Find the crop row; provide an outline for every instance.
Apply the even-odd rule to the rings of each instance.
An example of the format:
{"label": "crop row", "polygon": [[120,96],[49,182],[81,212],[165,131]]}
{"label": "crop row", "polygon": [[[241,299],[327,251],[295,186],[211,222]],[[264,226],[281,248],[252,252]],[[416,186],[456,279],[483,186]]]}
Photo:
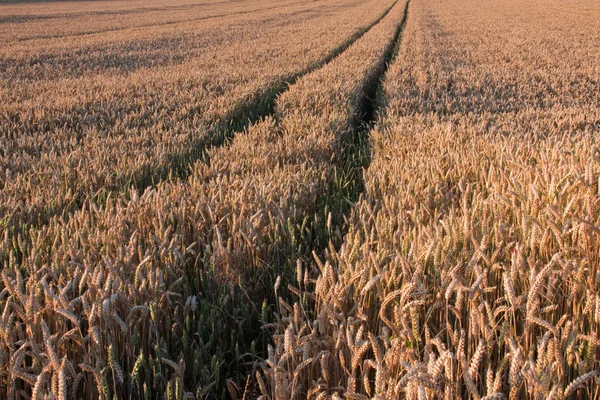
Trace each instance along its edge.
{"label": "crop row", "polygon": [[356,135],[373,89],[391,51],[405,4],[398,3],[387,8],[380,22],[328,64],[298,79],[277,100],[273,115],[255,123],[225,146],[208,150],[208,163],[195,163],[187,179],[164,181],[140,195],[135,189],[127,196],[108,198],[102,208],[88,201],[68,219],[51,219],[48,224],[1,242],[0,252],[7,257],[2,274],[0,306],[4,309],[0,337],[7,394],[18,397],[21,390],[75,397],[160,397],[166,392],[169,398],[225,396],[225,389],[233,398],[245,390],[243,381],[270,337],[260,326],[270,321],[278,305],[265,289],[277,286],[282,294],[299,258],[307,259],[316,245],[325,246],[334,230],[333,221],[346,206],[346,197],[355,175]]}
{"label": "crop row", "polygon": [[[100,10],[93,10],[88,6],[65,9],[60,7],[52,12],[48,5],[37,14],[25,13],[21,10],[15,14],[4,11],[0,19],[0,34],[5,42],[13,48],[27,48],[31,46],[30,42],[35,40],[38,45],[42,40],[45,44],[58,42],[49,39],[60,39],[61,46],[70,45],[78,40],[90,39],[89,35],[102,36],[104,40],[116,34],[129,36],[141,30],[155,29],[163,27],[181,27],[189,24],[216,18],[235,16],[241,14],[254,14],[265,11],[271,11],[296,5],[302,5],[306,9],[306,1],[293,3],[289,1],[275,3],[263,0],[235,2],[224,7],[223,1],[206,3],[198,2],[189,4],[184,1],[170,2],[159,0],[149,7],[139,7],[119,8],[106,5]],[[308,8],[314,9],[314,4]],[[14,45],[20,42],[24,45]]]}
{"label": "crop row", "polygon": [[538,5],[525,12],[523,0],[482,3],[470,0],[454,0],[452,7],[436,1],[413,1],[397,58],[386,75],[382,99],[385,109],[372,133],[373,159],[364,176],[366,190],[352,213],[344,243],[315,265],[319,275],[315,282],[298,280],[298,301],[292,306],[282,303],[284,313],[263,373],[257,376],[265,380],[263,394],[269,398],[292,398],[300,385],[315,399],[327,394],[334,398],[481,399],[599,398],[600,346],[600,148],[598,144],[600,110],[593,85],[598,81],[598,19],[567,13],[569,5],[557,5],[561,12]]}
{"label": "crop row", "polygon": [[[232,131],[239,130],[251,120],[270,112],[276,95],[286,89],[288,83],[328,61],[364,32],[382,12],[370,2],[358,4],[333,4],[329,13],[309,18],[299,18],[293,14],[266,20],[266,16],[231,19],[229,33],[226,28],[210,33],[211,25],[197,30],[202,43],[218,42],[218,50],[204,44],[198,54],[178,47],[182,63],[163,67],[157,66],[128,74],[107,71],[78,79],[44,80],[37,84],[24,84],[23,88],[7,93],[15,98],[3,105],[0,124],[1,135],[6,139],[0,142],[0,234],[10,229],[23,230],[30,226],[45,223],[54,216],[66,218],[87,200],[102,205],[108,196],[128,192],[132,186],[141,191],[161,180],[187,173],[189,166],[202,156],[207,147],[222,143]],[[159,51],[149,41],[142,46],[141,60],[147,51]],[[189,35],[185,40],[192,47],[197,37]],[[164,47],[165,57],[170,58],[171,44]],[[121,49],[115,53],[122,57],[127,52]],[[327,24],[330,18],[336,19],[336,24]],[[48,70],[57,72],[55,65]]]}

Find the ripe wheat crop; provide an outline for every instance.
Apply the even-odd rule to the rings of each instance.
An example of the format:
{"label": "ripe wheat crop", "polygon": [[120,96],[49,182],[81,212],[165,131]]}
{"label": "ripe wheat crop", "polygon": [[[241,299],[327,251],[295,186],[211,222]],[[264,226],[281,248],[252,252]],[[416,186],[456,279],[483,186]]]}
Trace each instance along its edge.
{"label": "ripe wheat crop", "polygon": [[[7,390],[12,397],[22,390],[56,394],[62,380],[67,392],[89,396],[147,397],[154,391],[180,397],[187,393],[199,398],[226,390],[237,394],[247,360],[253,363],[257,350],[269,337],[248,340],[267,319],[274,301],[265,295],[265,286],[271,288],[277,274],[284,274],[297,257],[310,254],[311,248],[301,248],[304,243],[326,242],[327,210],[337,205],[340,180],[337,171],[345,170],[346,149],[362,113],[365,93],[383,62],[383,52],[391,42],[399,5],[381,4],[376,8],[363,3],[343,13],[348,16],[348,50],[331,54],[331,36],[322,37],[330,56],[305,77],[301,75],[276,102],[272,116],[254,124],[221,148],[207,149],[206,162],[193,163],[185,178],[164,181],[140,194],[136,188],[124,190],[100,202],[88,197],[74,212],[16,232],[6,231],[2,247],[5,263],[3,274],[7,288],[17,281],[17,290],[6,299],[5,306],[37,313],[32,317],[11,315],[3,344],[10,360]],[[26,359],[20,360],[12,353],[34,347],[41,350],[33,364]],[[98,145],[101,161],[119,154]],[[363,30],[357,19],[371,16],[362,10],[375,14]],[[27,339],[18,349],[9,345],[24,334]],[[336,33],[346,25],[340,24],[335,29],[322,27],[325,32]],[[382,26],[388,28],[373,41],[371,31],[380,32]],[[122,139],[114,141],[120,151],[127,143]],[[41,290],[48,295],[38,299],[32,294]],[[140,146],[126,146],[135,154]],[[82,168],[94,175],[94,168]],[[367,30],[364,38],[352,43]],[[165,135],[175,133],[165,128]]]}
{"label": "ripe wheat crop", "polygon": [[302,385],[309,398],[520,399],[598,398],[599,336],[600,167],[597,137],[600,125],[598,96],[599,13],[596,4],[581,1],[577,7],[594,9],[596,14],[570,13],[569,6],[556,2],[537,4],[526,12],[522,1],[480,3],[469,0],[448,2],[412,1],[396,59],[385,76],[380,116],[372,133],[372,161],[365,173],[365,191],[351,215],[343,246],[317,262],[318,278],[311,284],[299,283],[300,299],[285,312],[264,370],[264,397],[279,399],[297,397],[293,389]]}
{"label": "ripe wheat crop", "polygon": [[[127,193],[132,185],[141,191],[163,179],[179,175],[211,145],[217,143],[256,114],[266,113],[274,96],[285,87],[285,82],[317,66],[341,45],[375,19],[384,7],[373,7],[372,3],[332,2],[312,2],[308,4],[289,4],[276,9],[215,18],[200,24],[178,23],[169,27],[171,35],[149,28],[142,30],[143,36],[130,38],[123,33],[100,33],[102,42],[89,44],[88,36],[76,36],[73,43],[66,45],[63,37],[53,40],[61,45],[56,49],[42,41],[8,43],[3,53],[3,86],[0,92],[0,132],[5,139],[0,145],[0,211],[4,216],[0,234],[9,226],[21,229],[46,222],[54,216],[66,217],[88,200],[101,205],[109,195]],[[24,24],[36,30],[37,20]],[[332,18],[337,22],[333,25],[325,22]]]}
{"label": "ripe wheat crop", "polygon": [[600,399],[600,86],[600,7],[592,0],[529,2],[522,0],[367,0],[299,1],[113,0],[97,2],[0,3],[0,398],[15,399],[408,399]]}

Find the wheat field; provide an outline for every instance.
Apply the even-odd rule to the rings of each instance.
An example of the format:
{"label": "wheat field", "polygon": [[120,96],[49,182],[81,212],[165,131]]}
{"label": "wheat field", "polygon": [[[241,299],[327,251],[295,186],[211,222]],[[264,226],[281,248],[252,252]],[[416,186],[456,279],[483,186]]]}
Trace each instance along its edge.
{"label": "wheat field", "polygon": [[100,0],[94,1],[0,0],[0,398],[12,399],[486,399],[600,399],[600,5],[596,1],[454,0]]}

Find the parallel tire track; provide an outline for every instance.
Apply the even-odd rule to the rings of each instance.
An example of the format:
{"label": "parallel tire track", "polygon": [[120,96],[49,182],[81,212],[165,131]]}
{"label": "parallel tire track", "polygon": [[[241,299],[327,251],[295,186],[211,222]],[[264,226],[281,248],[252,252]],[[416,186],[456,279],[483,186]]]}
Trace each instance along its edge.
{"label": "parallel tire track", "polygon": [[330,237],[314,250],[320,255],[332,239],[337,248],[341,243],[341,238],[345,235],[347,228],[345,221],[349,214],[351,205],[356,202],[364,189],[363,170],[369,167],[371,157],[369,145],[370,132],[377,117],[382,111],[384,106],[381,94],[383,84],[388,68],[394,61],[401,45],[402,35],[407,19],[410,0],[408,0],[404,8],[403,16],[393,37],[383,54],[381,59],[366,82],[363,96],[358,117],[354,123],[354,131],[343,139],[342,176],[347,177],[334,192],[350,201],[336,202],[343,207],[333,207],[333,204],[328,204],[328,209],[337,211],[337,215],[332,216],[341,230],[335,237]]}
{"label": "parallel tire track", "polygon": [[[328,183],[329,186],[316,206],[314,215],[306,215],[306,232],[301,229],[296,234],[299,239],[297,245],[299,256],[304,262],[310,262],[311,254],[322,256],[331,243],[338,249],[345,234],[347,227],[345,222],[354,204],[364,189],[362,171],[369,166],[369,136],[372,124],[380,111],[380,94],[388,66],[392,63],[401,40],[401,36],[406,23],[410,0],[408,0],[396,29],[380,58],[362,82],[362,86],[356,90],[363,93],[349,132],[339,132],[338,140],[341,146],[340,156],[333,159],[333,176],[341,179],[332,178]],[[286,276],[286,271],[295,271],[296,260],[284,259],[270,260],[274,265],[284,265],[280,271],[284,277],[284,281],[293,281],[294,277]],[[369,27],[358,37],[343,47],[343,51],[361,37],[384,18],[399,1],[395,1],[377,21]],[[277,294],[285,299],[290,299],[291,294],[284,288]],[[267,331],[263,330],[263,346],[272,341],[267,335]],[[283,92],[301,76],[298,76],[284,88]],[[275,304],[276,299],[271,299],[270,304]],[[270,290],[270,284],[265,289]],[[242,387],[244,382],[239,382]],[[286,247],[284,242],[281,246]],[[286,262],[291,264],[286,266]]]}
{"label": "parallel tire track", "polygon": [[[247,366],[241,364],[240,354],[254,354],[250,340],[255,337],[256,328],[260,331],[262,313],[258,309],[262,303],[267,313],[270,306],[276,307],[277,302],[269,294],[269,290],[273,283],[271,272],[289,274],[290,270],[284,262],[295,262],[295,256],[300,253],[294,238],[294,232],[285,231],[291,223],[290,231],[298,229],[298,223],[313,213],[318,214],[308,224],[317,235],[324,235],[323,241],[312,241],[310,235],[303,236],[300,231],[302,254],[309,254],[313,251],[321,251],[330,239],[321,217],[329,208],[339,215],[348,210],[346,201],[349,188],[355,187],[357,167],[354,162],[361,159],[360,154],[363,149],[361,141],[357,139],[368,135],[368,130],[360,131],[369,123],[369,108],[375,108],[371,104],[389,60],[398,37],[398,20],[401,16],[401,7],[395,2],[379,19],[366,28],[351,41],[339,46],[336,52],[332,52],[321,66],[312,66],[305,74],[317,70],[333,60],[386,16],[394,8],[393,18],[387,18],[381,28],[372,34],[367,41],[362,41],[334,66],[323,73],[308,77],[293,87],[295,91],[288,94],[296,96],[304,106],[305,115],[309,122],[314,124],[312,132],[319,136],[314,149],[310,140],[306,145],[306,159],[286,158],[287,153],[282,155],[282,163],[287,163],[281,174],[276,177],[269,174],[269,163],[263,173],[240,175],[241,186],[263,177],[274,179],[269,188],[274,188],[284,178],[288,179],[287,183],[279,186],[279,194],[285,195],[289,185],[293,186],[292,179],[298,176],[297,172],[309,172],[306,184],[290,188],[297,191],[298,197],[301,201],[293,211],[279,219],[276,211],[272,221],[277,225],[258,226],[256,231],[251,228],[247,231],[257,232],[255,240],[240,242],[238,250],[244,254],[239,256],[240,266],[246,271],[237,271],[235,261],[226,261],[225,268],[231,268],[239,280],[239,287],[232,281],[230,286],[221,285],[219,280],[213,278],[216,269],[222,267],[228,255],[226,248],[222,246],[216,246],[216,237],[220,242],[222,237],[226,240],[236,234],[240,240],[246,231],[239,223],[228,225],[227,216],[221,218],[220,212],[227,212],[228,206],[238,206],[237,200],[233,200],[222,207],[213,224],[212,211],[217,205],[209,197],[205,203],[198,204],[195,199],[202,200],[202,196],[188,198],[192,208],[180,208],[168,200],[169,191],[177,188],[167,188],[161,193],[150,191],[126,210],[119,207],[109,210],[96,211],[95,217],[100,221],[121,221],[127,226],[116,227],[123,235],[131,235],[130,229],[137,232],[135,243],[121,243],[119,239],[113,240],[113,229],[102,222],[91,221],[87,231],[80,229],[75,218],[68,222],[69,226],[65,230],[56,229],[64,243],[72,243],[81,252],[80,264],[70,264],[61,270],[59,264],[68,260],[72,256],[62,257],[62,250],[55,252],[48,250],[48,254],[41,255],[45,259],[58,261],[50,268],[56,268],[56,274],[60,276],[64,273],[72,274],[74,270],[81,272],[84,265],[91,266],[96,265],[104,272],[103,262],[112,265],[106,272],[112,285],[102,284],[102,291],[94,285],[89,274],[82,280],[90,286],[79,284],[80,292],[89,293],[90,301],[96,304],[107,304],[103,297],[106,291],[112,290],[113,275],[116,283],[125,282],[132,283],[126,296],[133,302],[120,302],[114,306],[122,308],[114,315],[128,315],[131,311],[126,309],[135,304],[156,304],[162,293],[169,299],[172,294],[178,294],[184,299],[199,298],[196,311],[202,316],[210,314],[215,321],[215,325],[198,323],[188,326],[181,321],[176,324],[161,322],[160,318],[152,317],[157,337],[161,337],[165,342],[166,349],[156,346],[157,350],[151,350],[152,342],[144,343],[145,357],[158,357],[159,365],[166,355],[172,358],[181,356],[187,366],[192,366],[198,360],[208,363],[212,354],[214,362],[210,367],[214,372],[230,370],[237,374],[247,371]],[[256,215],[262,220],[269,210],[276,209],[280,203],[279,195],[273,198],[257,196],[246,212],[240,216],[244,219],[243,226],[250,225],[245,223],[254,221]],[[275,95],[270,106],[270,113],[266,113],[276,126],[273,130],[273,138],[286,123],[277,118],[284,117],[287,111],[291,120],[297,115],[294,100],[287,97],[289,108],[279,108],[274,112]],[[147,269],[152,274],[160,273],[160,282],[165,282],[164,289],[157,287],[150,293],[145,283],[141,285],[135,282],[138,278],[138,271],[143,275]],[[160,313],[175,321],[187,312],[169,301],[160,307]],[[330,88],[334,95],[325,99],[331,107],[323,107],[327,111],[322,111],[317,104],[311,105],[312,98],[329,93]],[[120,340],[120,333],[107,330],[100,332],[106,340],[121,344],[127,343]],[[117,355],[121,360],[120,364],[128,369],[132,366],[134,359],[132,354]],[[197,333],[201,335],[199,341],[193,341],[193,347],[187,348],[189,340],[184,341],[182,352],[180,341],[180,333],[188,338],[195,338]],[[241,272],[253,278],[257,288],[243,286]],[[291,134],[287,139],[301,137],[307,133],[301,123],[294,131],[297,136]],[[132,260],[124,260],[119,254],[129,252],[124,249],[129,245],[138,252],[132,251]],[[154,207],[153,199],[167,198],[167,208]],[[176,184],[185,187],[181,190],[172,192],[178,195],[187,196],[192,194],[186,191],[187,180]],[[298,75],[291,81],[282,82],[282,94],[302,76]],[[179,220],[176,210],[191,211],[201,210],[190,217],[186,214]],[[190,367],[186,377],[195,385],[199,375],[193,372]],[[104,250],[88,243],[96,243],[97,238],[102,238],[102,246],[110,248],[114,245],[114,250]],[[312,91],[317,82],[332,82],[331,88],[328,84],[320,90]],[[56,278],[49,284],[58,289],[63,284],[63,280]],[[206,207],[211,215],[203,220],[198,218],[202,213],[202,207]],[[161,377],[163,381],[172,377],[172,371],[168,368]],[[232,184],[230,189],[222,188],[234,195],[238,194],[238,187]],[[239,157],[234,148],[223,148],[222,151],[228,151],[230,156]],[[231,333],[231,340],[221,337],[226,327]],[[206,354],[206,349],[219,349],[224,348],[224,352]],[[142,258],[151,253],[152,262],[146,265]],[[28,278],[32,288],[36,286],[35,274]],[[132,384],[131,393],[137,393],[142,378],[134,389]],[[19,269],[20,260],[12,260],[11,264]],[[224,329],[213,329],[217,323],[223,325]],[[281,139],[276,145],[289,144],[285,140]],[[275,244],[273,253],[269,250],[271,242]],[[141,325],[149,326],[150,322],[147,318]],[[211,345],[205,348],[202,337]],[[39,261],[30,259],[31,265],[36,265]],[[223,288],[229,300],[223,300]],[[259,209],[260,213],[254,215],[254,206]],[[171,232],[171,228],[178,225],[177,232]],[[221,181],[220,175],[214,182],[218,185]],[[160,225],[171,225],[164,231]],[[150,369],[146,363],[144,369],[149,373]],[[224,364],[220,363],[218,357],[223,357]],[[226,171],[232,175],[236,175],[235,171]],[[103,236],[111,230],[110,237]],[[98,258],[102,262],[93,260],[97,254]],[[259,126],[255,133],[262,133]],[[255,169],[260,170],[260,165],[254,165]],[[339,79],[350,75],[348,80]],[[265,146],[274,146],[269,141]],[[123,219],[121,214],[130,214]],[[345,209],[337,205],[346,204]],[[222,173],[216,168],[216,175]],[[262,267],[262,261],[269,265]],[[336,149],[332,155],[332,145]],[[181,379],[186,378],[181,371]],[[202,353],[195,353],[189,349],[195,350]],[[66,290],[68,296],[73,292]],[[233,231],[227,231],[229,225]],[[265,302],[259,301],[265,296]],[[178,358],[172,364],[177,365]],[[221,390],[225,390],[221,381]],[[343,179],[337,180],[338,174]],[[160,327],[162,334],[157,333]],[[311,168],[316,172],[313,176]],[[76,239],[71,233],[78,235]],[[154,282],[155,278],[147,278]],[[150,287],[156,287],[151,282]],[[48,244],[49,249],[54,245]],[[287,198],[294,199],[294,195]],[[208,340],[208,336],[215,341]],[[58,252],[58,258],[54,258]]]}
{"label": "parallel tire track", "polygon": [[[121,193],[133,186],[137,191],[142,192],[149,188],[157,186],[160,182],[171,179],[187,179],[191,171],[191,166],[197,162],[209,162],[208,150],[224,145],[227,141],[246,129],[253,123],[259,120],[273,115],[277,98],[288,90],[290,86],[306,75],[322,68],[338,57],[347,49],[380,22],[396,4],[397,0],[386,8],[380,16],[366,26],[360,28],[352,35],[322,58],[302,70],[282,78],[270,86],[261,88],[247,98],[241,100],[231,108],[229,112],[217,121],[203,137],[190,137],[189,143],[181,148],[182,152],[169,154],[156,168],[149,170],[145,168],[134,171],[124,180],[115,186],[99,192],[97,198],[90,199],[83,197],[73,200],[63,206],[54,207],[56,211],[34,223],[23,225],[19,231],[23,232],[35,227],[46,225],[53,216],[60,214],[65,220],[69,219],[71,214],[81,209],[87,200],[101,206],[105,200],[112,195]],[[44,215],[47,211],[41,207],[31,211],[37,215]],[[11,234],[18,235],[18,231]]]}
{"label": "parallel tire track", "polygon": [[[171,160],[170,165],[166,165],[167,169],[157,176],[152,177],[152,181],[157,182],[169,176],[172,171],[176,171],[176,175],[186,179],[190,172],[189,166],[198,160],[209,162],[208,150],[212,148],[222,146],[227,140],[244,131],[252,124],[259,120],[273,116],[277,98],[283,94],[302,77],[321,69],[338,57],[352,45],[386,17],[399,0],[396,0],[373,22],[357,31],[345,41],[324,57],[306,68],[277,82],[272,86],[263,90],[263,93],[255,93],[250,100],[242,100],[213,128],[213,132],[207,136],[209,140],[197,140],[191,143],[188,152],[174,155]],[[144,190],[148,186],[142,185],[137,189]]]}
{"label": "parallel tire track", "polygon": [[[362,173],[364,169],[368,168],[370,160],[369,137],[374,124],[378,116],[382,114],[385,105],[382,98],[383,85],[389,65],[393,63],[400,49],[403,31],[407,23],[410,0],[407,0],[402,16],[393,35],[379,60],[365,81],[362,90],[363,94],[358,115],[353,125],[353,130],[342,137],[342,157],[338,164],[339,174],[344,178],[340,181],[334,181],[318,213],[311,223],[313,231],[308,237],[318,239],[305,244],[319,258],[323,258],[329,246],[333,246],[338,251],[348,231],[349,216],[354,207],[356,201],[364,190],[364,183]],[[299,367],[290,356],[285,363],[293,374],[285,377],[298,386],[303,384],[305,389],[309,389],[316,379],[310,372],[306,372],[310,377],[308,381],[303,382],[305,371],[298,373]],[[337,231],[323,237],[317,233],[328,230],[318,218],[326,217],[327,209],[332,211]],[[265,374],[274,391],[275,382],[271,380],[275,375],[271,375],[268,365],[277,365],[279,360],[272,356],[283,349],[276,349],[271,355],[265,367]],[[312,315],[311,307],[317,306],[313,303],[305,303],[306,298],[301,298],[302,308],[305,313]],[[278,334],[286,332],[286,325],[280,322]],[[294,390],[293,386],[284,389],[282,393],[292,394]],[[321,272],[315,265],[312,276]],[[303,284],[296,281],[297,287],[301,288]],[[308,357],[319,357],[315,354],[309,354]],[[288,297],[296,299],[297,293]],[[310,262],[308,258],[304,261]],[[294,281],[293,277],[289,279]]]}

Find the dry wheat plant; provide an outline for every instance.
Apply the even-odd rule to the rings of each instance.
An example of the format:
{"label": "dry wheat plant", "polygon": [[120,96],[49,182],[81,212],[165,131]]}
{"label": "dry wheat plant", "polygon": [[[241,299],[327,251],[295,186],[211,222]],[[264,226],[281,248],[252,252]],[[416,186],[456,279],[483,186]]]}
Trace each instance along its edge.
{"label": "dry wheat plant", "polygon": [[480,0],[280,0],[109,0],[98,2],[1,2],[0,8],[0,398],[15,399],[372,399],[600,399],[600,96],[600,6],[593,0],[556,1]]}
{"label": "dry wheat plant", "polygon": [[[286,83],[319,66],[342,49],[380,15],[384,7],[373,1],[362,2],[337,0],[332,2],[291,3],[273,10],[234,14],[197,23],[177,21],[157,28],[154,14],[141,13],[138,18],[154,25],[141,30],[109,31],[90,35],[85,20],[79,25],[80,32],[52,39],[20,38],[9,41],[1,49],[0,132],[7,139],[0,142],[0,233],[11,227],[21,231],[45,223],[54,216],[66,217],[89,199],[100,205],[111,195],[128,192],[132,185],[141,191],[163,179],[187,173],[188,167],[211,144],[220,143],[230,130],[239,130],[247,120],[268,112],[275,96],[286,87]],[[41,30],[38,19],[32,16],[24,24],[35,35]],[[77,27],[80,22],[70,25],[68,16],[54,23]],[[115,17],[104,16],[106,25]],[[221,6],[222,12],[230,8]]]}
{"label": "dry wheat plant", "polygon": [[[289,276],[298,257],[307,257],[318,243],[325,247],[339,214],[328,210],[343,210],[355,156],[355,136],[373,88],[391,52],[404,4],[375,1],[369,2],[310,3],[321,10],[267,18],[265,24],[276,24],[276,28],[255,27],[256,17],[245,23],[246,35],[280,35],[271,45],[248,39],[228,47],[221,42],[222,51],[192,58],[188,67],[177,75],[179,66],[148,66],[127,74],[109,67],[95,75],[85,70],[84,55],[71,76],[57,82],[19,68],[3,70],[11,83],[23,81],[26,91],[3,111],[8,143],[19,151],[4,150],[7,159],[22,166],[22,173],[4,178],[3,194],[16,200],[8,205],[0,251],[3,262],[0,304],[3,310],[0,332],[0,388],[10,398],[191,398],[251,396],[258,383],[245,378],[270,337],[259,328],[271,318],[276,300],[264,289],[273,287],[277,275]],[[292,81],[281,90],[270,116],[251,125],[223,146],[204,149],[200,161],[191,156],[185,174],[150,185],[134,186],[128,180],[119,185],[110,181],[143,165],[143,143],[158,154],[154,169],[174,152],[187,152],[192,129],[211,136],[220,132],[202,126],[223,113],[223,121],[232,120],[229,110],[241,101],[250,102],[249,110],[266,106],[251,99],[265,96],[283,75]],[[189,80],[215,62],[209,83],[236,78],[236,91],[246,81],[252,96],[221,88],[221,97],[205,88],[213,102],[206,111],[187,107],[184,116],[178,114],[187,103],[173,103],[172,111],[150,108],[158,98],[207,102],[197,90],[208,82],[180,82],[184,75]],[[94,96],[108,96],[93,108],[83,96],[88,83],[91,91],[101,86]],[[61,94],[51,104],[42,100],[44,91]],[[68,165],[85,176],[60,176]],[[259,61],[280,59],[282,71]],[[228,57],[237,63],[236,70],[224,70]],[[26,123],[18,107],[32,107]],[[119,92],[130,83],[142,92]],[[88,190],[112,190],[101,198]],[[109,100],[128,102],[123,110]],[[83,188],[84,194],[77,194],[72,185]],[[232,30],[239,29],[240,21],[233,21]],[[7,175],[18,168],[9,166]],[[36,170],[42,164],[47,172]]]}
{"label": "dry wheat plant", "polygon": [[298,265],[295,303],[283,304],[274,344],[259,379],[264,399],[371,399],[533,399],[600,398],[600,138],[600,9],[595,1],[562,2],[412,0],[395,61],[386,74],[380,101],[382,110],[372,134],[372,161],[364,175],[366,189],[350,215],[348,231],[340,250],[332,248],[326,258],[316,257],[316,274],[305,264]]}

